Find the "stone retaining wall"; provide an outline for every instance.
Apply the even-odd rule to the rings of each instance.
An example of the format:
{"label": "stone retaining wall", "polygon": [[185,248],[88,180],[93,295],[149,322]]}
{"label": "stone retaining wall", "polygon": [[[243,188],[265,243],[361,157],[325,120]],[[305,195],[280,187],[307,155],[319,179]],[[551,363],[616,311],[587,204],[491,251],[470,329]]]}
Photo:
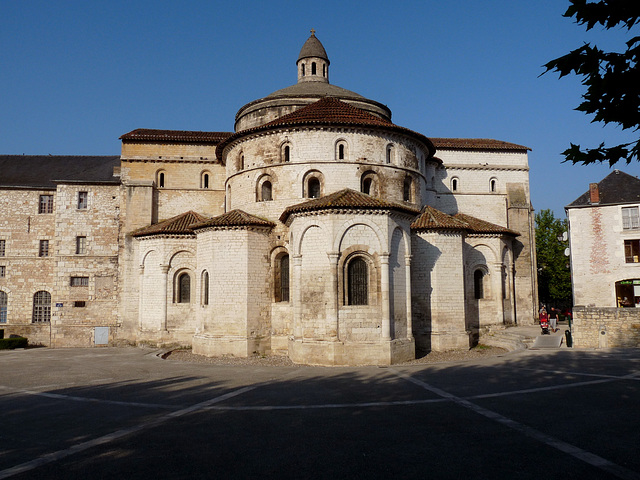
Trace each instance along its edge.
{"label": "stone retaining wall", "polygon": [[573,320],[572,335],[575,348],[599,348],[622,347],[640,347],[640,308],[589,307],[577,306],[573,310]]}

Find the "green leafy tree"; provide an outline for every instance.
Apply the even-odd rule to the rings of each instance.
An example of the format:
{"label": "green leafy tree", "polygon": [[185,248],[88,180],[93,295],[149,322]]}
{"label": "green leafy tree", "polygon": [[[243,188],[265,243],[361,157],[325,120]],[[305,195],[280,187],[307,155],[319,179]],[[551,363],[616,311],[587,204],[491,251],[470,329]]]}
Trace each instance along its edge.
{"label": "green leafy tree", "polygon": [[[582,97],[584,101],[575,109],[593,117],[592,122],[602,122],[606,124],[618,124],[623,130],[630,129],[636,133],[640,128],[640,70],[638,64],[640,53],[640,36],[634,35],[626,43],[626,49],[622,52],[606,52],[588,43],[577,49],[544,65],[546,71],[542,74],[552,71],[558,72],[560,77],[573,73],[582,77],[582,84],[587,87]],[[575,17],[577,23],[585,26],[588,31],[598,24],[607,30],[617,26],[624,28],[632,35],[632,29],[640,23],[640,0],[603,0],[596,2],[587,2],[587,0],[570,0],[571,4],[563,16],[568,17]],[[628,164],[633,160],[640,161],[640,138],[628,143],[607,147],[603,141],[597,148],[582,149],[580,145],[571,144],[569,148],[562,153],[567,161],[585,164],[609,162],[610,167],[622,159]]]}
{"label": "green leafy tree", "polygon": [[555,218],[552,210],[546,209],[535,214],[536,232],[535,230],[538,273],[539,300],[544,304],[559,307],[570,306],[572,302],[571,278],[569,266],[569,258],[564,253],[569,243],[561,240],[563,233],[567,231],[567,221]]}

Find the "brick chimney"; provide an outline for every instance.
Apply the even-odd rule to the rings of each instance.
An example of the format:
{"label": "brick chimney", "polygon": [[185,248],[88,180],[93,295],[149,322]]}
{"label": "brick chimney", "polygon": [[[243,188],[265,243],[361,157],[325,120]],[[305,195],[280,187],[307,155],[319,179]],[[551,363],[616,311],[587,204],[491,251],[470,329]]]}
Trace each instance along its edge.
{"label": "brick chimney", "polygon": [[599,204],[600,200],[599,188],[597,183],[590,183],[589,185],[590,203],[593,204]]}

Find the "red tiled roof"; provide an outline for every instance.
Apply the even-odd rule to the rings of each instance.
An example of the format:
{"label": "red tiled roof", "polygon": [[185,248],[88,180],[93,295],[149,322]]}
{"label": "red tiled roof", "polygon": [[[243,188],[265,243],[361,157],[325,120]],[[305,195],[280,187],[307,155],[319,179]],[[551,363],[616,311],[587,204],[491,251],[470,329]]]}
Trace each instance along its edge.
{"label": "red tiled roof", "polygon": [[192,229],[196,229],[210,227],[247,227],[251,226],[264,227],[273,227],[276,225],[272,222],[250,214],[238,209],[236,209],[219,216],[196,223],[190,226]]}
{"label": "red tiled roof", "polygon": [[431,140],[436,148],[441,150],[448,149],[479,150],[531,150],[529,147],[502,141],[491,139],[457,138],[444,138],[430,137]]}
{"label": "red tiled roof", "polygon": [[192,131],[170,130],[142,129],[137,129],[121,136],[120,139],[125,140],[150,141],[185,142],[211,143],[216,144],[232,135],[232,132],[214,132]]}
{"label": "red tiled roof", "polygon": [[189,227],[195,223],[206,221],[208,218],[192,211],[187,212],[160,222],[137,230],[131,233],[131,236],[137,237],[166,234],[173,235],[193,235],[193,229]]}
{"label": "red tiled roof", "polygon": [[469,225],[469,230],[474,233],[487,233],[508,234],[516,236],[521,236],[518,232],[477,218],[466,214],[458,213],[453,217],[464,222]]}
{"label": "red tiled roof", "polygon": [[398,126],[389,121],[376,116],[333,97],[325,97],[317,101],[263,125],[238,132],[232,135],[219,144],[216,149],[216,156],[220,159],[226,145],[234,140],[249,134],[284,126],[319,126],[323,125],[380,128],[389,129],[415,138],[427,145],[432,154],[435,150],[432,143],[426,136],[403,127]]}
{"label": "red tiled roof", "polygon": [[428,206],[423,209],[422,214],[412,222],[411,229],[416,230],[436,230],[440,229],[455,230],[468,230],[469,226],[466,222],[444,213],[432,207]]}
{"label": "red tiled roof", "polygon": [[509,229],[477,218],[469,215],[459,213],[452,216],[444,213],[432,207],[428,206],[423,209],[422,214],[411,223],[411,230],[465,230],[474,233],[505,234],[519,236],[519,233]]}
{"label": "red tiled roof", "polygon": [[391,209],[414,215],[418,214],[419,210],[411,206],[393,203],[359,192],[347,188],[333,193],[326,196],[314,199],[295,205],[286,208],[280,217],[280,221],[285,223],[291,214],[331,209],[353,209],[376,210],[387,210]]}
{"label": "red tiled roof", "polygon": [[376,116],[333,97],[326,97],[293,112],[283,116],[264,125],[265,127],[272,126],[317,123],[334,123],[354,125],[375,125],[396,127],[396,125],[389,121]]}

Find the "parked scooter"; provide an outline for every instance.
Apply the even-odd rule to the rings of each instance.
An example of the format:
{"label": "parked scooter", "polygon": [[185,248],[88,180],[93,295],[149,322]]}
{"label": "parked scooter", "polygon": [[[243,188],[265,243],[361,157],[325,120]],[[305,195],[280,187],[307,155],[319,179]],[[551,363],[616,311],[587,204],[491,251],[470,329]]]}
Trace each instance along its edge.
{"label": "parked scooter", "polygon": [[548,319],[544,318],[541,318],[540,321],[540,326],[542,331],[541,334],[544,335],[550,335],[549,324],[549,323]]}
{"label": "parked scooter", "polygon": [[540,313],[539,317],[541,330],[542,330],[542,335],[550,335],[549,324],[549,319],[548,314],[545,308],[543,307]]}

